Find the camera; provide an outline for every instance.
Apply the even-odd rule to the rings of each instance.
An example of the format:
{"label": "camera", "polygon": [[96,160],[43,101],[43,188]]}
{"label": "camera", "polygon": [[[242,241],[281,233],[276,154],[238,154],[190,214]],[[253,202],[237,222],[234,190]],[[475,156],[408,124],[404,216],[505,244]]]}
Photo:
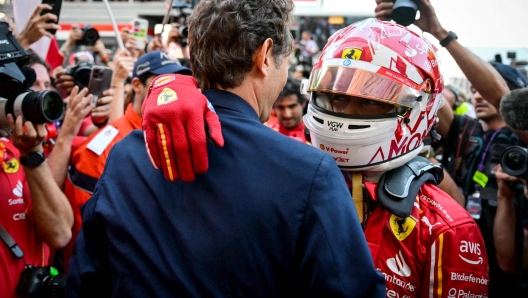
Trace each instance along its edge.
{"label": "camera", "polygon": [[77,42],[78,45],[94,46],[97,41],[98,39],[99,41],[100,36],[97,30],[90,25],[86,25],[85,27],[80,29],[82,31],[83,35],[82,39]]}
{"label": "camera", "polygon": [[28,55],[13,36],[6,22],[0,22],[0,124],[7,124],[7,114],[11,114],[15,118],[21,115],[28,121],[36,124],[57,122],[62,118],[64,111],[64,104],[62,98],[57,92],[48,90],[36,92],[29,90],[36,78],[34,70],[26,66],[28,59]]}
{"label": "camera", "polygon": [[75,85],[79,86],[80,90],[88,86],[92,70],[94,64],[88,61],[80,61],[78,64],[72,67],[67,68],[66,73],[68,75],[72,76],[74,80]]}
{"label": "camera", "polygon": [[500,158],[500,163],[501,167],[506,174],[517,177],[522,178],[527,178],[527,171],[528,163],[527,149],[520,146],[512,146],[505,149]]}
{"label": "camera", "polygon": [[392,19],[397,23],[403,26],[408,26],[414,23],[416,16],[417,11],[419,10],[420,2],[419,0],[388,0],[394,3],[392,14]]}
{"label": "camera", "polygon": [[49,266],[45,267],[40,267],[27,265],[22,272],[16,288],[16,293],[23,297],[40,298],[54,298],[65,297],[66,279],[66,275],[62,274],[59,274],[55,268]]}

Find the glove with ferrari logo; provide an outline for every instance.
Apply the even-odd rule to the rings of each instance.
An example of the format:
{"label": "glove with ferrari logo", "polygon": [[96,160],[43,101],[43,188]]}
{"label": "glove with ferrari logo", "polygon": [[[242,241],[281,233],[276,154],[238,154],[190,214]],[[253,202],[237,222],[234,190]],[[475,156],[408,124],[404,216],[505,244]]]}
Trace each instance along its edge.
{"label": "glove with ferrari logo", "polygon": [[207,139],[218,147],[223,147],[224,143],[219,119],[211,104],[198,88],[196,80],[191,76],[176,74],[173,75],[162,75],[155,78],[150,85],[149,91],[142,107],[142,126],[145,136],[146,147],[152,163],[156,169],[163,168],[165,178],[170,181],[181,179],[186,182],[194,181],[196,174],[204,174],[208,168]]}

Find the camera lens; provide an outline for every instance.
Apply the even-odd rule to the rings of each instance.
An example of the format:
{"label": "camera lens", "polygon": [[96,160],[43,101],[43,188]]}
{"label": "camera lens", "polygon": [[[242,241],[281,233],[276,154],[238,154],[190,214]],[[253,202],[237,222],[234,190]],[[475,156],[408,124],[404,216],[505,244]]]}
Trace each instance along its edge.
{"label": "camera lens", "polygon": [[88,28],[90,29],[86,29],[84,33],[84,40],[86,41],[87,45],[95,45],[96,41],[99,39],[99,35],[97,30],[92,28]]}
{"label": "camera lens", "polygon": [[28,121],[30,121],[35,124],[58,122],[62,118],[64,111],[64,104],[60,95],[54,91],[45,90],[45,91],[21,93],[15,100],[8,100],[12,104],[6,103],[6,112],[13,114],[15,116],[21,115]]}
{"label": "camera lens", "polygon": [[522,169],[524,166],[525,160],[525,156],[523,156],[518,152],[510,152],[506,158],[506,164],[508,168],[514,171],[518,171]]}
{"label": "camera lens", "polygon": [[44,279],[41,286],[40,292],[42,295],[42,297],[47,297],[54,298],[65,297],[66,283],[66,275],[61,274],[54,276],[49,276]]}
{"label": "camera lens", "polygon": [[91,72],[91,68],[79,68],[74,77],[75,84],[79,86],[80,90],[81,89],[88,86],[90,80]]}
{"label": "camera lens", "polygon": [[527,154],[527,150],[525,148],[518,146],[513,146],[506,149],[503,153],[501,157],[501,166],[504,172],[509,175],[519,177],[523,176],[526,171]]}
{"label": "camera lens", "polygon": [[415,20],[418,9],[418,5],[415,0],[395,0],[392,13],[392,19],[397,23],[403,26],[408,26],[412,24]]}
{"label": "camera lens", "polygon": [[57,93],[53,91],[40,91],[42,92],[41,96],[42,100],[42,112],[47,122],[54,122],[58,121],[62,118],[64,111],[64,103],[61,96]]}

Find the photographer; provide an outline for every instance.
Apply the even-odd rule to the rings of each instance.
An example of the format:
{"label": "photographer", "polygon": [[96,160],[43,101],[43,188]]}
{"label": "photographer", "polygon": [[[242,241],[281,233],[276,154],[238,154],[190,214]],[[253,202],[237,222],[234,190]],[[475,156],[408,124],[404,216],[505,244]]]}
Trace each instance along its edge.
{"label": "photographer", "polygon": [[94,55],[99,55],[101,62],[110,67],[110,56],[107,52],[104,44],[100,38],[97,30],[88,25],[82,28],[81,29],[78,25],[74,25],[71,30],[68,39],[62,46],[60,49],[60,53],[63,57],[66,64],[70,60],[70,56],[79,49],[84,48],[89,49],[90,53]]}
{"label": "photographer", "polygon": [[[0,224],[16,242],[25,255],[22,259],[16,258],[4,243],[0,243],[0,255],[3,260],[0,264],[0,274],[1,278],[0,297],[15,297],[15,289],[25,265],[44,266],[48,264],[49,251],[48,247],[55,249],[61,248],[67,244],[71,237],[71,227],[73,223],[73,214],[70,204],[61,190],[54,181],[48,163],[44,160],[42,142],[47,133],[43,124],[35,125],[28,121],[24,122],[21,116],[17,117],[15,122],[12,116],[8,115],[9,130],[13,133],[7,138],[0,138],[0,157],[2,161],[0,175]],[[41,154],[40,164],[24,165],[22,160],[31,155],[37,154]]]}
{"label": "photographer", "polygon": [[[525,179],[508,175],[499,166],[496,173],[496,177],[498,185],[497,206],[493,231],[497,262],[502,271],[513,274],[516,273],[516,280],[523,285],[522,292],[525,298],[528,294],[528,222],[525,214],[528,210],[527,192]],[[522,188],[525,193],[519,193],[518,188]]]}

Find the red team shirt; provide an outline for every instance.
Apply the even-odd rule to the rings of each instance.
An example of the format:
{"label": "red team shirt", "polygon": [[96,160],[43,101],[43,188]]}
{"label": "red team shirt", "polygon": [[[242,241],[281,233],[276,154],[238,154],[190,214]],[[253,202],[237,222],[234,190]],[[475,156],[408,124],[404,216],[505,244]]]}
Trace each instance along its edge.
{"label": "red team shirt", "polygon": [[[489,281],[487,257],[483,239],[478,226],[465,209],[445,193],[432,184],[425,184],[421,187],[410,216],[404,219],[392,214],[386,209],[378,205],[367,219],[365,233],[376,268],[385,276],[387,292],[386,297],[411,298],[409,297],[487,298]],[[366,182],[365,187],[370,197],[375,201],[377,184]]]}
{"label": "red team shirt", "polygon": [[308,143],[306,138],[304,125],[302,120],[300,124],[293,128],[288,130],[283,126],[280,123],[277,119],[273,119],[273,120],[267,122],[266,125],[267,126],[280,133],[302,142],[304,143]]}
{"label": "red team shirt", "polygon": [[[32,213],[32,208],[29,190],[23,169],[19,162],[19,152],[9,140],[4,138],[0,138],[0,224],[11,236],[19,246],[24,253],[24,260],[29,264],[40,266],[44,266],[48,264],[49,251],[48,247],[41,241],[37,235]],[[3,242],[0,239],[0,298],[19,297],[14,292],[21,273],[25,266],[24,261],[15,257]]]}

